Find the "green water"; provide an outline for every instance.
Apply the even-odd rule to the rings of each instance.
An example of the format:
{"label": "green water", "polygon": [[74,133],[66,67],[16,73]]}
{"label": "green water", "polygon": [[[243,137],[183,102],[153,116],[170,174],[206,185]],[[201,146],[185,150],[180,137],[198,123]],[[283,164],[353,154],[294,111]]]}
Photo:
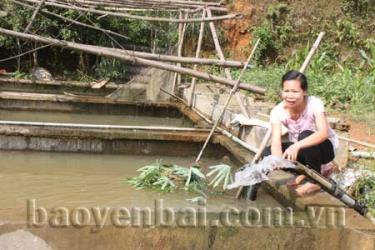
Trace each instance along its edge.
{"label": "green water", "polygon": [[[0,207],[0,214],[6,214],[11,217],[25,216],[27,200],[35,199],[38,206],[43,206],[48,208],[60,206],[69,207],[83,206],[87,207],[100,206],[118,207],[122,206],[131,207],[153,207],[156,199],[163,199],[165,205],[178,209],[194,205],[192,202],[185,200],[199,195],[181,190],[173,193],[161,193],[150,190],[136,190],[132,187],[125,184],[125,179],[137,175],[137,169],[160,158],[167,163],[173,163],[188,167],[195,159],[188,157],[177,157],[107,154],[62,153],[22,151],[0,151],[0,188],[1,192]],[[260,191],[257,201],[253,202],[234,199],[233,194],[220,195],[208,197],[206,206],[209,211],[218,211],[228,206],[234,206],[240,208],[245,208],[249,206],[262,207],[280,207],[282,206],[264,192]],[[202,166],[220,164],[220,160],[212,159],[202,159]],[[17,211],[17,216],[13,212]]]}
{"label": "green water", "polygon": [[149,126],[147,125],[158,126],[189,127],[193,126],[192,122],[184,118],[162,117],[141,116],[123,115],[102,114],[88,113],[55,112],[49,111],[21,111],[0,110],[0,120],[17,121],[42,122],[67,123],[94,124],[111,125],[143,126]]}

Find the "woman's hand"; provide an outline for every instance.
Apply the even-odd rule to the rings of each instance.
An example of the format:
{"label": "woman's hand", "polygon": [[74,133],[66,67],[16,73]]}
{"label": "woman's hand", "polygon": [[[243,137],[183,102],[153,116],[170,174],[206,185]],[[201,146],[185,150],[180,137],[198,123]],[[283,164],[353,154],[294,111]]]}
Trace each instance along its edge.
{"label": "woman's hand", "polygon": [[287,148],[283,154],[283,158],[284,158],[291,161],[295,161],[297,160],[297,156],[300,149],[300,147],[298,143],[295,143],[293,144]]}

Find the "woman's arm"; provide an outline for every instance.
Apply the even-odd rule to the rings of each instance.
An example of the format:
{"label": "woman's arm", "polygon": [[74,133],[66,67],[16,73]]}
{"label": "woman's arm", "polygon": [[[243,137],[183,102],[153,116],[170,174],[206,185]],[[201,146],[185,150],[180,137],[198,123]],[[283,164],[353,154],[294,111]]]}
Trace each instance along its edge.
{"label": "woman's arm", "polygon": [[317,131],[312,134],[304,139],[300,141],[296,142],[286,149],[284,153],[283,152],[283,157],[289,160],[293,160],[293,161],[297,160],[297,156],[300,149],[306,148],[312,146],[317,145],[324,141],[328,138],[328,122],[327,120],[324,112],[318,112],[320,113],[315,114],[315,119],[317,130]]}
{"label": "woman's arm", "polygon": [[300,141],[296,142],[300,150],[301,149],[306,148],[312,146],[320,144],[328,138],[328,131],[329,127],[328,122],[326,116],[324,112],[320,112],[320,113],[315,114],[315,121],[317,129],[317,131],[312,134],[304,139]]}
{"label": "woman's arm", "polygon": [[272,134],[271,141],[271,151],[272,155],[277,156],[282,156],[281,131],[281,122],[274,122],[276,123],[271,123]]}

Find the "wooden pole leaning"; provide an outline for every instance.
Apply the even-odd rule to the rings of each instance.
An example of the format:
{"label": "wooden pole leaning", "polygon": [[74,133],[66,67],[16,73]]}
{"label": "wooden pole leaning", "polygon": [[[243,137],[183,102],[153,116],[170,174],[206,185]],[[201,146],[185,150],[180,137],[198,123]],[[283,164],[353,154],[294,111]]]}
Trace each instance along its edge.
{"label": "wooden pole leaning", "polygon": [[[303,73],[306,69],[311,59],[319,45],[325,33],[326,32],[320,32],[320,33],[317,38],[310,50],[303,64],[299,70],[299,72]],[[252,160],[251,163],[252,164],[256,163],[259,159],[262,154],[272,135],[272,127],[270,127],[267,131],[256,154]],[[240,198],[243,188],[243,186],[240,186],[236,194],[236,199]]]}
{"label": "wooden pole leaning", "polygon": [[[215,26],[213,22],[210,22],[209,25],[214,43],[215,47],[215,49],[220,60],[225,61],[225,57],[220,45]],[[235,95],[238,104],[239,104],[241,111],[245,116],[249,118],[249,113],[246,108],[242,100],[241,99],[239,92],[236,92]],[[224,69],[225,74],[228,79],[232,80],[232,77],[229,69],[227,68]],[[207,12],[207,17],[211,18],[212,17],[212,13],[210,9],[208,7]]]}
{"label": "wooden pole leaning", "polygon": [[234,94],[238,89],[240,82],[240,80],[249,64],[249,63],[252,58],[259,43],[259,38],[254,46],[248,58],[246,63],[243,68],[235,84],[232,88],[228,97],[220,114],[218,118],[215,122],[204,144],[195,161],[195,163],[198,163],[201,158],[201,157],[213,134],[216,128],[221,121],[221,120],[226,109],[231,99]]}
{"label": "wooden pole leaning", "polygon": [[[202,44],[204,31],[204,22],[201,22],[197,46],[195,58],[199,58]],[[189,90],[188,99],[188,106],[190,107],[192,106],[195,88],[196,81],[196,77],[193,77],[192,80]],[[206,10],[204,9],[203,8],[202,15],[202,19],[205,18],[206,14]],[[193,69],[196,70],[197,70],[197,64],[194,64]]]}
{"label": "wooden pole leaning", "polygon": [[[179,32],[179,36],[178,53],[178,57],[180,58],[182,57],[183,47],[186,30],[187,23],[180,23]],[[180,87],[181,81],[181,74],[175,72],[173,84],[172,93],[175,93],[176,91],[176,87],[177,89],[179,85]],[[188,18],[188,13],[182,14],[184,13],[180,12],[180,16],[182,17],[182,15],[185,20]],[[177,63],[177,67],[181,67],[181,63]]]}

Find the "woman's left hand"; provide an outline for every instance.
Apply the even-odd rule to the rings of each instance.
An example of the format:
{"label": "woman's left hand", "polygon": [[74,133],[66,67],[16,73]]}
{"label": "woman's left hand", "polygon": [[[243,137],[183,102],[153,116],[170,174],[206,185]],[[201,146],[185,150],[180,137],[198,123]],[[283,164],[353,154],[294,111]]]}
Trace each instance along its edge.
{"label": "woman's left hand", "polygon": [[300,149],[300,145],[299,147],[298,143],[295,143],[293,144],[287,148],[283,154],[283,158],[284,158],[291,161],[295,161],[297,160],[297,156]]}

